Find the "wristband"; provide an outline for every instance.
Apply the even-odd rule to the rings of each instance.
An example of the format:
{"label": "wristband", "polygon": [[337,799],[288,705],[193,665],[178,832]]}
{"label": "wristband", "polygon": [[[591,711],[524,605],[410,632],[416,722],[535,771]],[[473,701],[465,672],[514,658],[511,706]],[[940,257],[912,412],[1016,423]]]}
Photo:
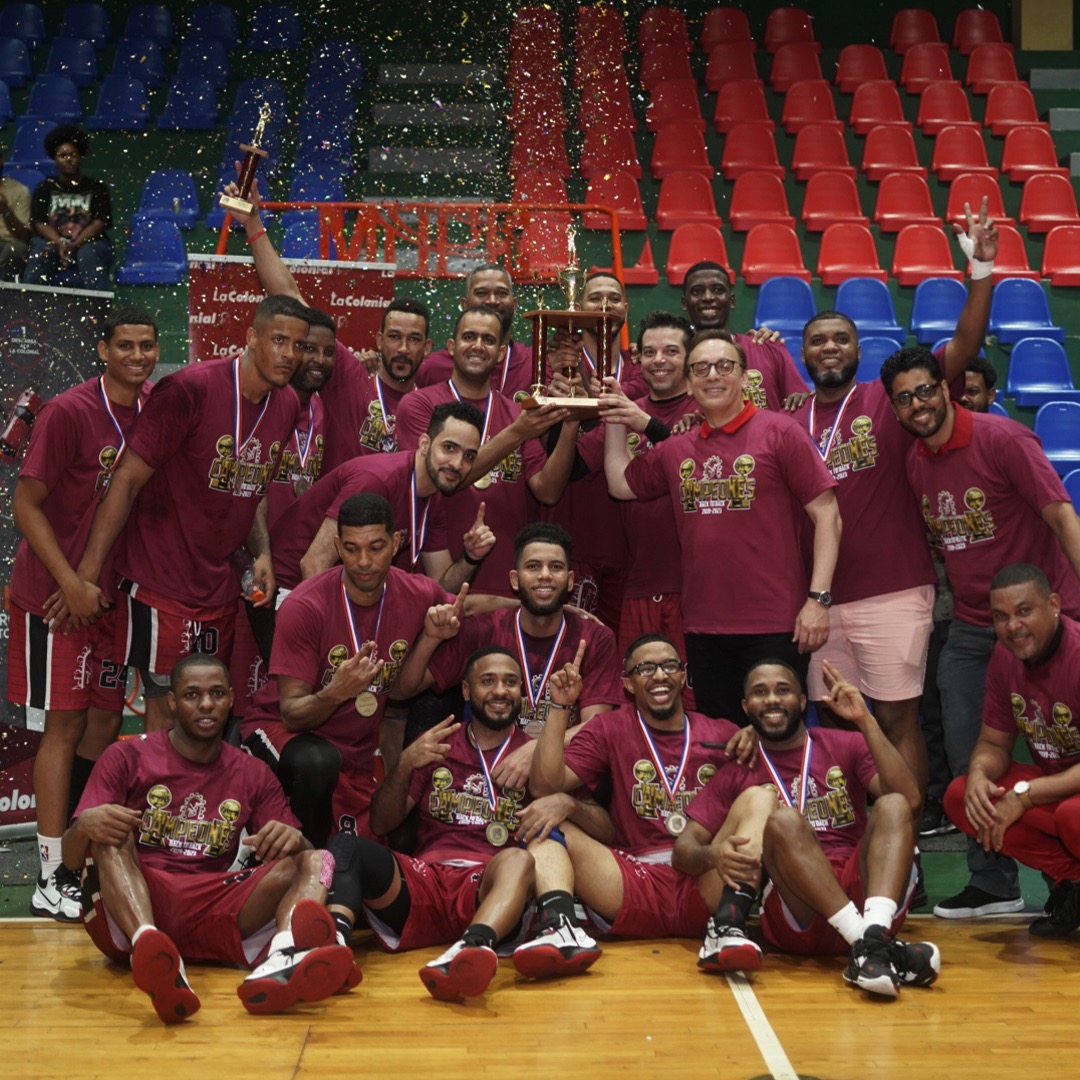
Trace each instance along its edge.
{"label": "wristband", "polygon": [[670,436],[671,432],[670,428],[657,418],[653,417],[649,421],[645,429],[644,433],[649,442],[654,445],[665,440]]}
{"label": "wristband", "polygon": [[570,711],[572,707],[570,706],[549,701],[547,704],[549,710],[553,709],[565,711]]}
{"label": "wristband", "polygon": [[253,235],[247,238],[247,244],[250,245],[263,236],[267,234],[267,229],[265,227]]}
{"label": "wristband", "polygon": [[464,561],[471,566],[479,566],[483,561],[483,557],[476,559],[471,558],[466,550],[463,554]]}
{"label": "wristband", "polygon": [[994,266],[994,260],[987,261],[971,258],[969,261],[971,281],[981,280],[991,276]]}

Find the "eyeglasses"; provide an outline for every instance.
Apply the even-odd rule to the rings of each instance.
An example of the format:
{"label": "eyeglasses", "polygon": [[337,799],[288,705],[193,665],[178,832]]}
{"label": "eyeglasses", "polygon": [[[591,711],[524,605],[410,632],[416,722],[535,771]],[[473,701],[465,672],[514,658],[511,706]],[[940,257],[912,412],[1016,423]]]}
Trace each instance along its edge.
{"label": "eyeglasses", "polygon": [[908,408],[916,397],[921,402],[931,401],[939,392],[940,382],[922,384],[916,387],[914,392],[903,391],[891,397],[892,404],[898,408]]}
{"label": "eyeglasses", "polygon": [[659,670],[669,676],[677,674],[684,669],[683,663],[677,659],[669,659],[659,663],[647,661],[641,662],[625,672],[626,678],[635,675],[645,678],[650,678]]}
{"label": "eyeglasses", "polygon": [[714,368],[721,375],[729,375],[738,367],[742,366],[738,360],[724,358],[716,361],[699,361],[689,364],[689,370],[694,377],[701,378],[706,378]]}

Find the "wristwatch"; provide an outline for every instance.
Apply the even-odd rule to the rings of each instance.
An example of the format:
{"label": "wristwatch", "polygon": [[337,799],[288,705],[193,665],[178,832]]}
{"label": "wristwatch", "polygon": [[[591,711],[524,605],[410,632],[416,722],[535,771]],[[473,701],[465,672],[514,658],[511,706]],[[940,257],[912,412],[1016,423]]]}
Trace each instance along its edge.
{"label": "wristwatch", "polygon": [[1022,806],[1026,809],[1031,809],[1034,805],[1030,793],[1030,782],[1027,780],[1020,780],[1014,784],[1012,790],[1017,796]]}
{"label": "wristwatch", "polygon": [[828,591],[809,591],[807,595],[811,599],[816,601],[826,608],[832,607],[833,601],[832,594]]}

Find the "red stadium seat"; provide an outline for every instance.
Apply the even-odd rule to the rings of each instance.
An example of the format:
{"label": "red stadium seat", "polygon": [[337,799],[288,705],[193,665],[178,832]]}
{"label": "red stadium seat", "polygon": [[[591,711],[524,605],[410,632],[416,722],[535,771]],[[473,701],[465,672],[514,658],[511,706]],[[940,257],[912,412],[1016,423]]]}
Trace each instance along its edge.
{"label": "red stadium seat", "polygon": [[782,178],[787,172],[779,163],[773,134],[763,127],[753,124],[736,124],[729,131],[724,141],[720,169],[725,180],[733,180],[745,172],[758,170],[770,172]]}
{"label": "red stadium seat", "polygon": [[558,171],[544,168],[527,168],[515,175],[512,196],[512,202],[557,203],[564,203],[569,201],[564,180]]}
{"label": "red stadium seat", "polygon": [[643,53],[656,44],[670,44],[680,47],[685,52],[691,52],[692,46],[688,33],[685,17],[677,8],[666,6],[656,6],[644,9],[637,30],[637,48]]}
{"label": "red stadium seat", "polygon": [[714,128],[721,133],[726,133],[736,124],[753,124],[762,126],[770,132],[774,131],[775,123],[769,114],[762,82],[758,80],[747,79],[730,81],[723,84],[718,93],[713,118]]}
{"label": "red stadium seat", "polygon": [[903,107],[895,83],[888,81],[873,81],[864,83],[855,89],[848,121],[850,127],[859,135],[866,135],[874,126],[885,125],[902,127],[910,131],[913,123],[904,116]]}
{"label": "red stadium seat", "polygon": [[890,34],[889,45],[900,55],[906,54],[912,46],[923,43],[940,43],[941,39],[934,14],[927,9],[910,8],[897,11],[893,18]]}
{"label": "red stadium seat", "polygon": [[955,80],[950,64],[948,47],[944,44],[922,43],[911,46],[904,55],[899,82],[909,93],[920,94],[929,86],[937,83]]}
{"label": "red stadium seat", "polygon": [[[590,179],[585,197],[585,202],[606,205],[618,211],[618,223],[621,230],[638,231],[646,229],[647,224],[637,180],[627,172],[615,171],[596,174]],[[606,215],[598,212],[584,212],[583,217],[584,228],[589,229],[609,230],[610,222]]]}
{"label": "red stadium seat", "polygon": [[792,84],[785,95],[784,100],[781,122],[786,132],[793,134],[809,124],[826,124],[842,131],[845,125],[837,116],[829,83],[824,80],[802,80]]}
{"label": "red stadium seat", "polygon": [[565,178],[571,174],[564,140],[561,131],[546,131],[538,129],[525,129],[515,134],[511,150],[509,169],[511,175],[516,175],[524,169],[535,168],[552,169]]}
{"label": "red stadium seat", "polygon": [[982,44],[1004,43],[1001,26],[996,15],[992,12],[983,8],[970,8],[958,12],[955,23],[952,44],[962,55],[969,55],[974,48]]}
{"label": "red stadium seat", "polygon": [[553,274],[564,268],[567,260],[567,230],[571,224],[571,214],[555,212],[541,212],[531,215],[524,224],[517,248],[518,264],[525,276],[532,274]]}
{"label": "red stadium seat", "polygon": [[928,86],[920,98],[916,123],[925,135],[935,135],[946,126],[964,126],[978,128],[979,126],[972,118],[967,95],[961,85],[952,81]]}
{"label": "red stadium seat", "polygon": [[710,179],[698,173],[676,171],[670,173],[662,180],[658,197],[656,216],[657,226],[664,231],[672,230],[685,223],[694,222],[709,224],[719,228],[721,220],[717,210]]}
{"label": "red stadium seat", "polygon": [[871,181],[877,181],[890,172],[914,172],[926,178],[928,169],[919,164],[912,133],[902,128],[893,126],[880,126],[870,130],[866,138],[860,171]]}
{"label": "red stadium seat", "polygon": [[987,97],[983,124],[996,136],[1004,136],[1012,127],[1023,126],[1037,126],[1048,127],[1039,118],[1036,104],[1030,88],[1024,83],[1001,83],[991,87]]}
{"label": "red stadium seat", "polygon": [[987,94],[994,85],[1017,82],[1019,79],[1011,47],[1004,44],[983,44],[975,47],[969,57],[965,83],[975,94]]}
{"label": "red stadium seat", "polygon": [[997,176],[997,169],[989,164],[981,130],[976,127],[949,126],[942,129],[935,137],[931,169],[940,181],[948,182],[962,173],[981,173]]}
{"label": "red stadium seat", "polygon": [[1019,221],[1027,226],[1029,233],[1047,233],[1056,226],[1066,224],[1071,225],[1080,224],[1080,215],[1072,182],[1064,177],[1054,174],[1036,174],[1028,178],[1024,183],[1019,212]]}
{"label": "red stadium seat", "polygon": [[[1011,277],[1019,277],[1038,280],[1040,276],[1039,272],[1030,268],[1023,238],[1016,228],[1006,225],[998,225],[998,251],[992,272],[992,280],[995,284],[1000,280]],[[970,276],[970,263],[967,271]]]}
{"label": "red stadium seat", "polygon": [[817,273],[823,285],[832,286],[852,277],[868,277],[884,282],[888,275],[880,266],[873,236],[868,226],[850,222],[840,222],[831,225],[826,229],[822,237],[817,267]]}
{"label": "red stadium seat", "polygon": [[641,87],[650,92],[661,81],[673,79],[694,79],[692,73],[686,51],[675,45],[666,44],[651,46],[641,55],[640,77]]}
{"label": "red stadium seat", "polygon": [[691,123],[701,131],[705,131],[705,122],[702,116],[698,95],[696,80],[666,80],[657,84],[651,93],[646,111],[646,126],[652,131],[657,131],[674,122],[682,122]]}
{"label": "red stadium seat", "polygon": [[862,84],[870,82],[890,81],[882,52],[875,45],[861,44],[843,46],[839,54],[837,70],[834,83],[844,93],[854,93]]}
{"label": "red stadium seat", "polygon": [[782,224],[764,223],[753,227],[747,234],[742,260],[741,273],[748,285],[759,285],[768,278],[779,276],[793,276],[809,282],[811,278],[810,272],[805,268],[798,238],[793,228]]}
{"label": "red stadium seat", "polygon": [[821,80],[823,77],[817,53],[813,46],[805,43],[781,45],[774,54],[769,76],[769,84],[774,91],[784,93],[796,82],[804,80]]}
{"label": "red stadium seat", "polygon": [[738,44],[725,43],[715,46],[709,53],[706,69],[705,84],[708,90],[717,93],[725,83],[738,80],[760,80],[754,54]]}
{"label": "red stadium seat", "polygon": [[801,129],[796,136],[790,167],[798,180],[807,180],[814,173],[825,170],[839,171],[854,176],[856,171],[848,159],[845,141],[841,131],[828,125],[812,124]]}
{"label": "red stadium seat", "polygon": [[734,275],[730,268],[723,236],[719,228],[697,222],[680,225],[672,234],[665,271],[670,285],[682,286],[687,271],[694,263],[705,260],[711,260],[729,269],[729,276],[734,280]]}
{"label": "red stadium seat", "polygon": [[1014,225],[1016,220],[1006,215],[998,178],[976,173],[969,174],[965,173],[954,178],[949,186],[945,219],[948,224],[956,223],[966,228],[965,203],[969,204],[973,213],[977,218],[984,196],[987,200],[987,214],[996,224]]}
{"label": "red stadium seat", "polygon": [[874,211],[874,220],[883,233],[896,233],[909,224],[921,224],[941,228],[943,224],[934,212],[931,196],[926,179],[915,173],[896,172],[888,174],[881,179]]}
{"label": "red stadium seat", "polygon": [[1080,285],[1080,224],[1076,225],[1058,225],[1048,233],[1043,254],[1042,269],[1042,277],[1050,279],[1053,286],[1073,286]]}
{"label": "red stadium seat", "polygon": [[541,127],[551,130],[566,131],[567,121],[563,100],[561,83],[546,80],[536,79],[514,90],[509,120],[510,127],[516,132],[529,127]]}
{"label": "red stadium seat", "polygon": [[779,177],[767,172],[747,172],[737,178],[733,186],[728,214],[730,225],[734,231],[745,232],[759,224],[766,223],[782,224],[794,228],[795,221],[790,212],[783,183]]}
{"label": "red stadium seat", "polygon": [[628,84],[624,73],[620,70],[617,77],[592,80],[582,87],[578,111],[578,125],[583,132],[599,125],[610,129],[619,128],[631,131],[637,129],[637,122],[633,112]]}
{"label": "red stadium seat", "polygon": [[863,215],[855,181],[851,175],[836,171],[823,171],[810,176],[805,193],[801,217],[801,221],[808,232],[822,232],[832,224],[844,222],[868,225],[870,221]]}
{"label": "red stadium seat", "polygon": [[907,225],[898,234],[893,258],[892,275],[900,285],[915,285],[929,277],[944,277],[960,280],[964,279],[962,272],[955,269],[948,239],[941,228],[927,225]]}
{"label": "red stadium seat", "polygon": [[795,7],[780,7],[772,10],[767,17],[764,35],[765,48],[773,54],[785,44],[794,43],[811,44],[817,52],[821,52],[821,44],[816,40],[811,16],[805,10]]}
{"label": "red stadium seat", "polygon": [[624,129],[606,129],[600,124],[586,130],[579,168],[580,175],[588,180],[601,171],[626,171],[636,178],[641,178],[642,171],[632,133]]}
{"label": "red stadium seat", "polygon": [[1069,177],[1069,170],[1059,166],[1057,152],[1052,136],[1046,128],[1025,126],[1010,129],[1006,134],[1002,154],[1001,170],[1014,182],[1022,182],[1032,175],[1048,173]]}
{"label": "red stadium seat", "polygon": [[703,134],[693,123],[680,122],[669,125],[656,133],[651,162],[651,171],[654,179],[659,180],[672,171],[686,171],[697,172],[711,178],[716,172],[708,160]]}
{"label": "red stadium seat", "polygon": [[620,52],[625,52],[629,44],[625,31],[622,13],[618,6],[606,5],[579,5],[575,25],[575,46],[578,52],[592,47],[595,42],[603,42]]}
{"label": "red stadium seat", "polygon": [[752,52],[757,51],[757,45],[752,36],[748,17],[741,9],[734,7],[716,7],[706,13],[703,23],[700,44],[702,51],[708,53],[717,45],[725,43],[735,43]]}

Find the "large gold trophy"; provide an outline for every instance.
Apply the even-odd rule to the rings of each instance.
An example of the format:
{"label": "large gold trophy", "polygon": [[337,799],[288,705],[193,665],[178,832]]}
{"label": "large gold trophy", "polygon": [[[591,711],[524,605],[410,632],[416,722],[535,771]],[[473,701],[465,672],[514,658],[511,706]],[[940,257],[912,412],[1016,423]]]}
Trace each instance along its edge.
{"label": "large gold trophy", "polygon": [[239,191],[237,196],[220,195],[219,204],[229,210],[234,210],[249,215],[254,207],[248,199],[260,162],[269,156],[268,152],[261,148],[261,144],[267,124],[271,117],[269,104],[265,103],[261,106],[259,119],[252,137],[251,145],[241,144],[239,148],[244,155],[237,183]]}
{"label": "large gold trophy", "polygon": [[[559,274],[567,300],[567,308],[563,310],[539,309],[524,315],[533,325],[534,382],[532,394],[521,401],[523,408],[535,408],[550,404],[569,409],[576,418],[595,417],[599,414],[599,400],[591,395],[589,386],[573,388],[570,396],[552,396],[545,382],[545,364],[548,348],[549,331],[562,329],[572,337],[584,329],[592,330],[597,340],[597,354],[594,359],[596,379],[601,381],[610,373],[612,340],[613,314],[607,311],[583,311],[579,309],[577,298],[581,275],[576,249],[576,231],[572,225],[567,229],[568,257],[567,265]],[[561,373],[570,376],[578,365],[573,364]]]}

